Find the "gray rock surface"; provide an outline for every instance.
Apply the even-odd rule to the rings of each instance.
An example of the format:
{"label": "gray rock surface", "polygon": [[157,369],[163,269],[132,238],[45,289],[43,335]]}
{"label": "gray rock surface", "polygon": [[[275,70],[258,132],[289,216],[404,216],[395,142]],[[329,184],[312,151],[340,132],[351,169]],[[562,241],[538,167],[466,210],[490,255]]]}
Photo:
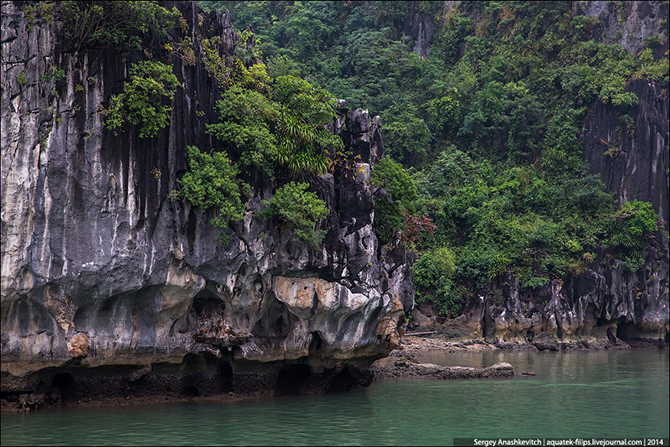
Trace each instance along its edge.
{"label": "gray rock surface", "polygon": [[628,51],[635,54],[643,48],[644,40],[656,36],[661,37],[665,42],[656,51],[658,55],[663,54],[668,48],[668,34],[667,25],[669,6],[667,2],[657,1],[628,1],[616,2],[600,0],[599,1],[573,2],[574,8],[586,15],[599,19],[598,25],[593,31],[595,37],[603,41],[619,43]]}
{"label": "gray rock surface", "polygon": [[578,274],[565,276],[564,281],[553,280],[541,287],[522,291],[519,282],[508,273],[496,284],[487,289],[483,289],[466,302],[463,314],[455,319],[440,321],[429,308],[417,308],[421,316],[415,318],[417,330],[439,330],[453,338],[479,339],[483,337],[490,341],[531,342],[539,349],[599,349],[599,341],[608,341],[611,346],[618,346],[622,340],[632,344],[641,342],[655,346],[666,346],[669,340],[668,264],[666,254],[647,249],[645,253],[645,267],[636,272],[625,270],[617,259],[612,265],[602,264],[602,253],[588,269]]}
{"label": "gray rock surface", "polygon": [[670,165],[667,147],[670,142],[668,123],[668,92],[659,84],[639,79],[628,82],[625,90],[636,94],[640,100],[639,104],[629,106],[615,106],[597,101],[584,123],[581,138],[584,144],[584,155],[590,166],[591,173],[599,174],[608,191],[613,192],[621,204],[627,201],[637,200],[651,202],[653,208],[667,223],[670,210],[668,187],[668,169]]}
{"label": "gray rock surface", "polygon": [[[200,38],[223,36],[219,54],[227,58],[239,37],[232,29],[226,14],[203,13],[194,2],[167,2],[166,7],[177,6],[189,24],[197,59],[196,66],[185,65],[177,53],[168,54],[162,45],[168,41],[177,46],[181,32],[175,27],[164,41],[157,38],[150,50],[157,59],[170,61],[181,85],[174,96],[171,123],[154,138],[139,139],[138,130],[127,124],[117,136],[103,127],[103,115],[112,94],[121,92],[130,64],[147,57],[143,52],[118,53],[114,48],[72,50],[62,37],[61,24],[38,21],[29,33],[20,3],[2,1],[2,123],[2,374],[19,375],[57,365],[104,367],[114,364],[137,365],[140,370],[158,362],[185,362],[188,356],[212,355],[224,367],[242,375],[254,363],[306,361],[310,366],[367,363],[388,353],[399,341],[405,326],[404,310],[412,307],[411,266],[402,250],[392,247],[382,253],[372,228],[374,203],[369,182],[370,166],[385,154],[378,117],[370,120],[366,111],[343,109],[333,128],[360,159],[360,174],[345,177],[339,170],[313,179],[312,188],[327,204],[331,213],[317,225],[327,231],[324,244],[316,251],[266,219],[255,217],[276,184],[258,178],[243,221],[233,224],[227,246],[216,241],[219,231],[209,223],[214,215],[168,197],[187,167],[186,145],[209,149],[215,143],[204,127],[218,118],[213,106],[220,93],[201,62]],[[53,65],[66,71],[65,81],[39,79]],[[21,86],[18,74],[25,73],[27,82]],[[12,381],[3,379],[3,388]]]}
{"label": "gray rock surface", "polygon": [[501,362],[485,368],[456,367],[442,366],[426,363],[415,363],[405,360],[398,360],[392,365],[381,365],[375,364],[370,369],[374,372],[374,376],[376,381],[394,378],[419,377],[440,380],[446,380],[469,379],[477,378],[484,379],[498,379],[507,377],[511,377],[515,375],[512,365],[505,362]]}

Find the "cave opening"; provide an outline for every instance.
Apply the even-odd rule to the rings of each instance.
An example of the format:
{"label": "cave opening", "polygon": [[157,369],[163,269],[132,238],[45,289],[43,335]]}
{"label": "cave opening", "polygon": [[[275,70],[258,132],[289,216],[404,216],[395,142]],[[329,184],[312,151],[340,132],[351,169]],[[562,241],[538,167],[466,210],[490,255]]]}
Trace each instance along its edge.
{"label": "cave opening", "polygon": [[329,393],[346,392],[351,390],[357,382],[356,377],[352,373],[348,367],[345,367],[337,374],[333,378],[331,382],[327,391]]}
{"label": "cave opening", "polygon": [[273,294],[267,294],[265,300],[271,300],[265,311],[253,328],[251,332],[256,342],[261,348],[275,345],[282,340],[287,338],[293,327],[293,319],[286,305],[278,300]]}
{"label": "cave opening", "polygon": [[631,322],[623,322],[618,324],[616,332],[616,337],[624,341],[632,341],[640,338],[641,332],[637,326],[637,325]]}
{"label": "cave opening", "polygon": [[215,294],[207,288],[205,288],[194,297],[192,304],[192,308],[196,315],[201,318],[208,318],[222,316],[225,309],[225,303]]}
{"label": "cave opening", "polygon": [[71,373],[59,373],[54,376],[52,382],[52,392],[58,389],[60,392],[61,398],[64,403],[69,399],[71,399],[74,397],[76,390],[76,384],[73,377]]}
{"label": "cave opening", "polygon": [[320,333],[315,331],[310,334],[312,334],[312,339],[308,348],[309,356],[314,356],[318,354],[321,350],[323,346],[323,339]]}
{"label": "cave opening", "polygon": [[182,390],[182,394],[189,398],[197,397],[200,395],[199,391],[195,386],[191,385],[185,385]]}
{"label": "cave opening", "polygon": [[275,388],[275,395],[299,394],[298,393],[301,387],[311,376],[312,372],[310,366],[306,364],[292,364],[290,365],[285,365],[279,372]]}
{"label": "cave opening", "polygon": [[233,384],[233,369],[230,362],[227,361],[223,361],[219,363],[217,370],[218,379],[221,387],[221,392],[227,392],[232,390]]}

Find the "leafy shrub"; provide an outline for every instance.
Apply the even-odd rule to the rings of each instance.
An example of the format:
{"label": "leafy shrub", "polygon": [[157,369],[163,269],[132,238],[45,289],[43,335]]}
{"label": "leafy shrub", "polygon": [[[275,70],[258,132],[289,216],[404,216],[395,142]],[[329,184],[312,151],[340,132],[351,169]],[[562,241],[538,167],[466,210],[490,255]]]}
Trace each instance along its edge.
{"label": "leafy shrub", "polygon": [[417,164],[427,156],[430,150],[431,136],[431,132],[423,119],[418,117],[416,109],[410,105],[398,107],[394,106],[384,112],[384,116],[388,117],[385,123],[385,129],[384,133],[387,141],[386,146],[388,153],[393,157],[406,164]]}
{"label": "leafy shrub", "polygon": [[159,62],[141,61],[132,65],[130,69],[130,81],[126,84],[124,92],[111,98],[109,112],[105,125],[108,129],[113,130],[123,125],[126,120],[135,125],[142,124],[139,135],[142,139],[156,136],[159,130],[167,126],[172,112],[172,105],[164,104],[166,100],[172,101],[176,87],[179,83],[176,76],[172,72],[172,66]]}
{"label": "leafy shrub", "polygon": [[277,111],[276,104],[257,91],[245,89],[239,86],[234,86],[222,93],[222,99],[217,102],[219,113],[220,122],[207,126],[208,132],[220,139],[228,150],[238,154],[240,167],[244,170],[254,168],[264,170],[272,179],[278,155],[277,140],[276,136],[272,131],[273,124],[277,118]]}
{"label": "leafy shrub", "polygon": [[661,228],[659,215],[651,207],[651,203],[635,200],[623,204],[620,210],[613,214],[606,224],[608,235],[604,243],[605,247],[613,251],[617,257],[626,261],[626,265],[635,272],[642,264],[642,250],[656,231]]}
{"label": "leafy shrub", "polygon": [[416,189],[413,180],[401,165],[388,157],[385,157],[372,167],[371,184],[382,187],[393,196],[393,200],[402,202],[407,208],[411,208],[411,202],[417,199]]}
{"label": "leafy shrub", "polygon": [[462,118],[462,107],[460,102],[455,94],[433,99],[428,102],[428,123],[431,129],[439,135],[445,137],[457,131],[460,126]]}
{"label": "leafy shrub", "polygon": [[433,302],[441,316],[456,316],[460,310],[462,303],[461,295],[454,285],[453,278],[455,271],[454,255],[447,247],[442,247],[436,250],[425,252],[413,267],[413,281],[417,288],[416,297],[416,302]]}
{"label": "leafy shrub", "polygon": [[384,188],[388,194],[383,196],[378,193],[375,199],[375,219],[374,224],[381,241],[384,243],[390,240],[394,231],[402,229],[405,221],[403,214],[410,215],[415,214],[415,209],[412,203],[417,198],[416,189],[412,179],[400,164],[386,157],[373,166],[371,177],[371,184]]}
{"label": "leafy shrub", "polygon": [[35,25],[39,19],[45,20],[49,25],[53,24],[55,4],[46,2],[40,2],[36,5],[29,5],[25,7],[23,11],[27,22],[27,31],[29,32],[33,31],[33,25]]}
{"label": "leafy shrub", "polygon": [[299,173],[303,171],[312,171],[318,173],[326,173],[330,165],[327,155],[334,154],[343,148],[343,144],[340,138],[328,131],[324,126],[334,121],[337,102],[330,93],[323,89],[314,86],[303,79],[288,75],[278,77],[274,84],[274,98],[278,103],[278,116],[279,162],[288,168],[291,173]]}
{"label": "leafy shrub", "polygon": [[65,23],[64,31],[74,44],[76,49],[91,45],[113,46],[123,50],[133,47],[141,50],[141,38],[137,36],[151,31],[155,37],[161,37],[167,35],[167,30],[173,27],[175,19],[181,15],[175,7],[170,11],[158,5],[157,1],[101,1],[97,0],[84,2],[78,1],[66,1],[61,3],[61,15]]}
{"label": "leafy shrub", "polygon": [[324,203],[314,192],[306,191],[310,184],[299,182],[290,182],[275,191],[271,199],[262,201],[268,208],[260,215],[269,217],[277,215],[287,227],[293,230],[295,235],[317,250],[325,234],[325,230],[315,230],[316,221],[326,216],[329,212]]}
{"label": "leafy shrub", "polygon": [[404,244],[411,247],[421,243],[426,235],[432,233],[437,228],[431,219],[425,214],[422,216],[403,213],[404,226],[402,232],[402,239]]}
{"label": "leafy shrub", "polygon": [[54,66],[52,66],[50,71],[49,69],[45,74],[39,76],[39,82],[47,82],[51,80],[61,81],[65,80],[66,75],[64,70]]}
{"label": "leafy shrub", "polygon": [[[196,206],[200,206],[205,210],[213,207],[218,209],[219,215],[211,220],[212,225],[223,230],[227,227],[230,221],[237,221],[243,218],[245,207],[241,199],[243,195],[248,195],[252,192],[250,186],[238,179],[239,170],[236,165],[232,164],[224,152],[202,153],[197,147],[187,146],[189,169],[180,181],[182,188],[181,195]],[[225,244],[228,244],[229,237],[222,231],[219,240]]]}
{"label": "leafy shrub", "polygon": [[210,39],[202,39],[203,61],[206,69],[210,77],[214,79],[217,85],[222,88],[228,85],[231,74],[231,70],[230,67],[226,66],[224,59],[219,55],[218,46],[221,45],[222,40],[220,36],[216,36]]}

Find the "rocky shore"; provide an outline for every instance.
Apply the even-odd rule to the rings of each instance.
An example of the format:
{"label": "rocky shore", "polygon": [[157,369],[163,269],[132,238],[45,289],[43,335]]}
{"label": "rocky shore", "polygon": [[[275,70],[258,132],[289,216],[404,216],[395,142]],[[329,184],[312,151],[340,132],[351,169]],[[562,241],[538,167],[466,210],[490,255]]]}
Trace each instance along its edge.
{"label": "rocky shore", "polygon": [[493,379],[511,377],[515,375],[512,365],[505,362],[501,362],[485,368],[478,368],[455,366],[443,366],[427,363],[415,363],[411,361],[403,359],[404,360],[397,360],[391,364],[378,363],[369,368],[374,372],[374,381],[379,381],[396,378],[426,378],[438,380],[477,379]]}
{"label": "rocky shore", "polygon": [[[65,399],[61,391],[43,394],[35,393],[24,393],[11,400],[5,399],[0,400],[0,411],[9,413],[34,411],[38,409],[60,407],[82,407],[121,406],[216,402],[225,403],[266,398],[284,394],[319,394],[323,392],[317,375],[316,380],[306,383],[297,390],[280,390],[275,387],[252,387],[241,392],[226,392],[202,396],[187,392],[169,392],[163,395],[153,394],[145,394],[146,390],[129,389],[125,392],[98,393],[92,396],[79,396],[75,399]],[[356,380],[348,389],[354,389],[367,386],[374,382],[397,378],[422,378],[438,380],[471,379],[495,379],[515,376],[515,372],[509,363],[497,363],[487,368],[453,367],[442,366],[426,363],[416,363],[409,359],[387,358],[374,363],[372,366],[351,371],[352,375],[357,375]],[[252,380],[257,382],[257,376]]]}
{"label": "rocky shore", "polygon": [[624,341],[615,337],[607,338],[585,337],[568,340],[561,340],[554,337],[544,336],[535,337],[532,341],[513,341],[474,339],[467,340],[457,339],[450,339],[439,331],[434,331],[428,334],[420,335],[410,332],[405,335],[400,346],[391,351],[389,357],[415,358],[425,353],[440,351],[451,353],[503,350],[534,351],[608,350],[615,349],[619,350],[634,349],[664,349],[669,346],[661,339],[655,341],[643,340],[630,340]]}
{"label": "rocky shore", "polygon": [[[450,340],[447,335],[436,332],[408,333],[388,357],[377,360],[370,366],[340,366],[332,368],[311,368],[306,364],[285,365],[280,369],[259,370],[251,374],[234,374],[227,376],[228,387],[221,386],[223,376],[196,372],[184,374],[184,366],[175,367],[174,374],[149,367],[142,370],[124,370],[108,371],[105,383],[100,382],[100,376],[91,371],[88,379],[73,369],[52,378],[59,385],[51,391],[37,392],[24,392],[22,388],[40,389],[39,385],[29,385],[29,381],[41,381],[39,377],[19,377],[3,372],[3,386],[7,391],[14,386],[16,392],[4,394],[0,402],[2,412],[20,412],[64,406],[90,407],[165,404],[196,402],[231,402],[291,394],[317,394],[328,392],[346,391],[367,386],[374,382],[400,378],[422,378],[436,380],[475,379],[493,379],[517,376],[534,376],[533,372],[515,371],[510,363],[499,363],[483,368],[474,368],[458,366],[441,366],[421,361],[424,355],[441,352],[451,353],[501,351],[544,351],[658,349],[668,348],[662,340],[656,344],[648,342],[625,342],[619,339],[598,339],[562,340],[539,337],[530,342],[515,342],[476,340]],[[175,382],[178,375],[186,377]]]}

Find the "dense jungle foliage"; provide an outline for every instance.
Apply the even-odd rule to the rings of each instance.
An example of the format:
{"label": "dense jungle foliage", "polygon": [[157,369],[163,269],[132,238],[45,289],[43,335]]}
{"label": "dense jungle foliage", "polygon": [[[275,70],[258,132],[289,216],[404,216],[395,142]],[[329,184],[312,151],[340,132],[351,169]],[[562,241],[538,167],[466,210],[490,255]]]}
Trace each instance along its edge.
{"label": "dense jungle foliage", "polygon": [[[465,297],[511,271],[524,288],[544,285],[549,279],[581,271],[594,261],[599,250],[607,253],[604,262],[621,259],[625,267],[634,271],[642,267],[642,248],[652,241],[662,223],[648,203],[628,202],[619,209],[598,178],[589,174],[578,136],[585,115],[596,99],[626,107],[639,102],[635,94],[623,90],[628,79],[645,78],[668,86],[668,57],[654,58],[651,50],[668,37],[664,34],[645,41],[645,48],[635,56],[617,44],[596,41],[591,34],[598,20],[575,12],[570,2],[463,2],[447,12],[443,2],[417,1],[415,11],[431,16],[434,27],[428,58],[412,52],[414,41],[402,31],[410,12],[410,2],[199,1],[204,8],[228,9],[236,29],[253,29],[271,76],[299,76],[355,106],[381,116],[387,152],[392,159],[373,168],[373,182],[388,188],[390,200],[377,201],[376,226],[382,240],[390,238],[393,230],[404,229],[404,240],[419,256],[413,270],[418,302],[431,301],[442,315],[457,315]],[[622,128],[631,124],[623,117]]]}

